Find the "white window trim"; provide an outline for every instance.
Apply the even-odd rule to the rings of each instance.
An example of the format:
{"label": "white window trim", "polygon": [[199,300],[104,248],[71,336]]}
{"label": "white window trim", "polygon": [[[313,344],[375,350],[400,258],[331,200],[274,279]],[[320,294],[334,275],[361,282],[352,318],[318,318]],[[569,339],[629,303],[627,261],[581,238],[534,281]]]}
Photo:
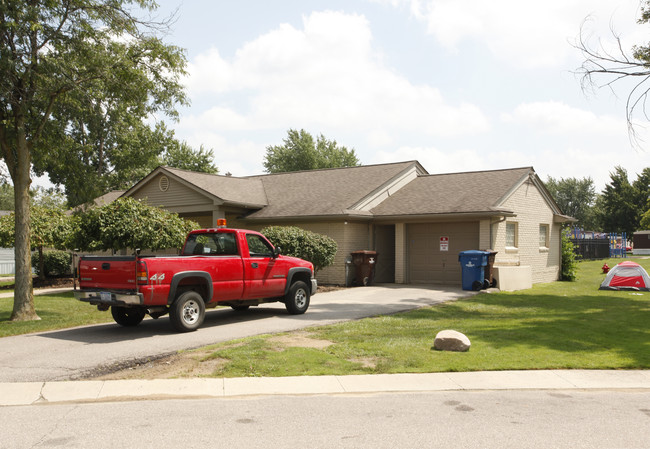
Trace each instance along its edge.
{"label": "white window trim", "polygon": [[[512,221],[507,221],[506,224],[506,232],[505,230],[506,244],[505,249],[506,253],[517,253],[519,250],[519,246],[518,248],[519,243],[518,238],[519,231],[519,227],[518,222]],[[514,242],[515,246],[508,246],[507,243],[507,228],[509,224],[513,224],[514,226]]]}
{"label": "white window trim", "polygon": [[539,247],[539,251],[542,252],[547,252],[549,251],[550,229],[550,225],[545,223],[540,223],[539,227],[540,233],[542,228],[540,227],[545,226],[546,230],[545,235],[545,244],[544,246],[540,245]]}

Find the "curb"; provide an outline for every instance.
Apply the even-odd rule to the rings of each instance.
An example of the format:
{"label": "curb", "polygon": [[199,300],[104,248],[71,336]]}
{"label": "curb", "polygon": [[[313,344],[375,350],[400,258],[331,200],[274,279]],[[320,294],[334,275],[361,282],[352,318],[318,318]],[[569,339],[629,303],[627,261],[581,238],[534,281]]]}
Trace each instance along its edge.
{"label": "curb", "polygon": [[0,406],[17,406],[51,404],[71,402],[99,402],[116,401],[248,397],[252,396],[361,394],[378,393],[456,391],[501,390],[650,390],[650,371],[640,370],[623,371],[613,370],[594,371],[588,370],[542,370],[538,371],[505,371],[483,372],[327,376],[311,376],[268,378],[205,378],[142,380],[0,383]]}

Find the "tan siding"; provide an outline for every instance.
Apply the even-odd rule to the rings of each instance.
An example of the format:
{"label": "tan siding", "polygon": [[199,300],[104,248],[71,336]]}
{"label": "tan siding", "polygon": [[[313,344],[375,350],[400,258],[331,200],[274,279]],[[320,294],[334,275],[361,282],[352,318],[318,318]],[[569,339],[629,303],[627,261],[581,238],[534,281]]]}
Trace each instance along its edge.
{"label": "tan siding", "polygon": [[[516,250],[505,250],[505,222],[493,226],[497,236],[495,248],[499,253],[496,257],[496,264],[531,266],[533,283],[550,282],[557,280],[559,276],[560,264],[560,225],[553,222],[554,214],[535,185],[531,183],[523,183],[503,205],[515,211],[517,216],[507,220],[516,222],[518,227],[518,246]],[[539,224],[549,224],[549,248],[539,248]]]}
{"label": "tan siding", "polygon": [[483,250],[492,249],[492,243],[490,240],[490,220],[481,220],[480,225],[480,230],[479,249]]}
{"label": "tan siding", "polygon": [[192,220],[199,224],[199,228],[212,228],[212,215],[208,215],[186,214],[179,214],[179,216],[187,220]]}
{"label": "tan siding", "polygon": [[396,223],[395,228],[395,282],[401,284],[406,282],[406,225],[403,223]]}
{"label": "tan siding", "polygon": [[154,206],[161,207],[174,212],[176,208],[191,206],[205,206],[206,210],[213,210],[212,202],[205,196],[173,179],[169,178],[169,188],[164,192],[159,189],[159,182],[162,175],[158,175],[136,192],[133,197],[137,199],[145,199],[148,204]]}
{"label": "tan siding", "polygon": [[[325,235],[335,240],[338,246],[337,253],[333,265],[324,268],[317,273],[317,277],[318,283],[322,285],[329,284],[345,285],[346,281],[345,277],[346,273],[346,259],[349,255],[348,245],[346,242],[346,235],[352,235],[346,229],[346,225],[342,222],[324,222],[316,223],[294,222],[282,222],[279,226],[295,226],[305,230]],[[229,226],[260,231],[263,228],[274,224],[259,224],[248,222],[238,222],[232,218],[232,221],[227,215]],[[364,225],[366,230],[368,225]]]}

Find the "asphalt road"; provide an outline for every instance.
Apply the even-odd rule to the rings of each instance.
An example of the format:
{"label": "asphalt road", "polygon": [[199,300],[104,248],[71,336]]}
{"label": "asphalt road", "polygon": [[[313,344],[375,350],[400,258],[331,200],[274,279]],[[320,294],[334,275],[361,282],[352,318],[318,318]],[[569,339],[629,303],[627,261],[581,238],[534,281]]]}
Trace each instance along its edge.
{"label": "asphalt road", "polygon": [[96,448],[195,448],[212,447],[282,449],[303,448],[406,448],[524,449],[529,448],[648,448],[650,444],[650,391],[481,391],[325,396],[292,396],[234,399],[149,401],[110,403],[45,405],[22,407],[0,407],[0,420],[3,424],[0,440],[0,449],[17,449],[37,447]]}
{"label": "asphalt road", "polygon": [[125,328],[113,323],[11,337],[0,338],[0,382],[22,382],[72,380],[81,378],[92,370],[132,360],[139,360],[248,336],[288,331],[319,325],[403,311],[469,296],[475,293],[453,288],[424,286],[419,287],[390,285],[363,287],[316,294],[312,298],[309,310],[303,315],[289,315],[282,304],[266,304],[241,313],[225,308],[208,311],[203,326],[196,332],[181,334],[174,331],[167,315],[157,320],[147,319],[135,328]]}

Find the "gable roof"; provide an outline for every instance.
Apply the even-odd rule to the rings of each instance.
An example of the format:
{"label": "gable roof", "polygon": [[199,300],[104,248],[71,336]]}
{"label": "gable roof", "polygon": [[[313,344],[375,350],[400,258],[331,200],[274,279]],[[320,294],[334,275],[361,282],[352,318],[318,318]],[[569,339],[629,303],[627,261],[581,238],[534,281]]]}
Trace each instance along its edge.
{"label": "gable roof", "polygon": [[419,170],[427,173],[416,160],[397,163],[295,172],[265,175],[248,178],[259,180],[263,183],[269,205],[247,216],[246,219],[255,219],[353,215],[371,216],[369,212],[353,208],[363,199],[369,197],[389,181],[409,171]]}
{"label": "gable roof", "polygon": [[538,187],[544,199],[558,219],[566,219],[532,167],[431,175],[416,161],[402,162],[363,166],[238,177],[200,173],[160,166],[123,195],[129,197],[159,175],[164,174],[212,199],[214,203],[240,206],[249,211],[246,220],[262,220],[341,217],[379,218],[457,215],[512,216],[515,212],[503,207],[504,202],[525,182],[531,182]]}
{"label": "gable roof", "polygon": [[437,174],[419,177],[387,199],[372,210],[373,215],[379,217],[412,215],[467,214],[475,213],[496,215],[513,214],[499,206],[512,190],[534,173],[532,167],[511,169],[445,174]]}
{"label": "gable roof", "polygon": [[221,203],[225,203],[253,208],[261,208],[269,204],[268,203],[261,180],[249,178],[243,178],[189,171],[170,167],[161,166],[154,170],[141,181],[126,192],[125,196],[130,196],[159,174],[165,174],[188,186]]}

